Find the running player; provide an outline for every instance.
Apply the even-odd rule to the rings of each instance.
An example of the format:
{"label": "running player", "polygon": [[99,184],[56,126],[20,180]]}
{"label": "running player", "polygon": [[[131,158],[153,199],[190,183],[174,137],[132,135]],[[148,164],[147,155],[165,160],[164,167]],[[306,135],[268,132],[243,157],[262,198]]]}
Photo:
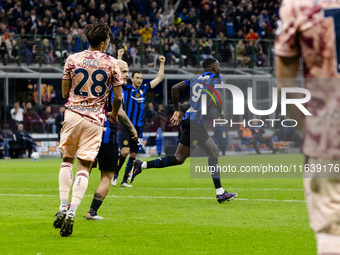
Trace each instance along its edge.
{"label": "running player", "polygon": [[[84,33],[88,40],[90,45],[88,50],[69,56],[65,64],[62,85],[62,93],[63,97],[68,99],[66,105],[65,118],[61,132],[61,137],[59,149],[62,152],[63,158],[59,174],[59,180],[60,206],[54,222],[54,228],[60,228],[60,236],[68,236],[72,234],[76,211],[87,189],[89,173],[93,162],[98,153],[101,141],[103,126],[105,118],[105,113],[104,106],[106,105],[111,85],[115,94],[112,103],[112,111],[107,114],[111,123],[116,123],[118,111],[121,105],[122,96],[121,87],[123,80],[116,59],[101,52],[107,49],[110,39],[111,32],[109,27],[104,21],[92,24],[88,24],[84,29]],[[67,211],[67,202],[73,179],[72,170],[76,154],[78,158],[77,173],[74,182],[70,207]]]}
{"label": "running player", "polygon": [[[124,163],[127,156],[129,155],[129,159],[126,166],[124,176],[120,187],[133,187],[127,183],[129,175],[138,152],[142,148],[143,135],[144,113],[144,106],[146,98],[146,94],[152,89],[162,82],[164,73],[164,65],[166,60],[164,56],[159,56],[160,65],[158,73],[155,79],[148,83],[143,84],[143,77],[142,73],[137,71],[132,73],[131,82],[132,80],[132,85],[126,84],[123,85],[124,97],[124,101],[123,106],[124,110],[135,127],[138,133],[138,141],[132,141],[129,130],[123,126],[120,135],[120,142],[121,150],[119,158],[119,165],[112,180],[112,185],[116,186],[119,172]],[[118,59],[121,59],[124,53],[124,49],[120,49],[118,52]]]}
{"label": "running player", "polygon": [[314,171],[304,179],[305,192],[310,219],[310,225],[316,236],[318,254],[340,254],[340,180],[337,172],[340,161],[340,89],[339,85],[340,71],[340,0],[283,0],[280,12],[280,16],[282,20],[282,31],[278,36],[275,44],[276,64],[276,74],[279,86],[296,86],[295,79],[297,75],[301,57],[304,63],[304,77],[309,79],[304,80],[304,86],[311,92],[311,100],[304,106],[313,115],[304,117],[299,109],[290,109],[289,115],[299,123],[303,129],[304,140],[302,146],[302,150],[306,157],[306,165],[312,167],[317,165],[322,167],[322,171]]}
{"label": "running player", "polygon": [[[134,179],[142,170],[152,168],[160,168],[173,166],[183,164],[186,158],[190,156],[191,149],[198,145],[208,154],[208,165],[213,167],[218,165],[218,157],[219,151],[216,145],[209,136],[205,127],[206,115],[201,115],[201,105],[196,102],[201,102],[196,97],[196,100],[191,100],[190,107],[185,114],[182,121],[182,131],[177,149],[175,155],[167,156],[154,160],[146,162],[136,160],[133,169],[131,180],[131,184]],[[220,66],[218,61],[213,58],[208,58],[204,60],[203,64],[204,73],[197,77],[180,82],[172,87],[172,97],[175,111],[170,121],[175,125],[179,124],[181,112],[180,110],[179,99],[180,92],[184,91],[189,87],[191,96],[194,97],[198,89],[203,83],[213,87],[224,82],[220,76]],[[216,196],[219,203],[230,200],[236,197],[238,193],[229,193],[222,188],[219,174],[216,170],[212,175],[213,180],[216,191]],[[217,104],[217,109],[223,119],[224,119],[221,104]],[[212,100],[208,103],[208,109],[212,109]],[[217,98],[215,102],[219,102]],[[201,93],[206,93],[205,91]]]}
{"label": "running player", "polygon": [[[90,209],[86,217],[87,220],[101,220],[104,218],[96,214],[106,196],[108,193],[110,186],[110,182],[113,176],[114,172],[118,166],[118,152],[117,129],[117,123],[110,123],[109,121],[105,121],[104,126],[104,130],[102,142],[97,157],[97,159],[101,173],[101,180],[95,192]],[[135,141],[138,137],[137,132],[135,128],[121,107],[118,113],[118,118],[119,122],[125,126],[129,131],[131,135],[131,140]],[[122,76],[124,85],[127,83],[129,69],[127,64],[125,61],[119,60],[118,62]],[[111,111],[112,107],[110,100],[108,106],[108,111]],[[112,100],[114,96],[113,90],[109,96]]]}

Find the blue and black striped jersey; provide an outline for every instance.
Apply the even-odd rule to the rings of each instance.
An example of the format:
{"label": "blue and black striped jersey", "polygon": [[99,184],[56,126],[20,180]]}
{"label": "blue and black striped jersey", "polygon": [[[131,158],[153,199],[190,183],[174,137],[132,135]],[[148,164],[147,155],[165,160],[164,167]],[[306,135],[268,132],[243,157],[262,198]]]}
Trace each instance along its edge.
{"label": "blue and black striped jersey", "polygon": [[123,108],[127,115],[130,120],[135,127],[143,127],[144,121],[144,106],[146,99],[146,95],[149,90],[150,92],[151,86],[150,88],[150,83],[145,83],[147,84],[142,84],[138,89],[129,84],[125,85],[122,86],[124,93],[124,101]]}
{"label": "blue and black striped jersey", "polygon": [[[114,123],[114,124],[110,122],[106,119],[106,120],[104,123],[104,131],[102,139],[103,144],[104,143],[116,143],[117,141],[117,123]],[[110,92],[108,98],[107,112],[111,112],[112,110],[112,101],[114,97],[114,92],[112,86],[111,87]],[[123,91],[122,92],[123,94]]]}
{"label": "blue and black striped jersey", "polygon": [[[183,116],[183,120],[189,119],[194,122],[198,124],[205,124],[206,119],[215,104],[213,97],[215,93],[218,89],[214,88],[216,84],[223,84],[223,78],[211,72],[206,72],[201,75],[191,79],[185,80],[186,85],[189,87],[190,93],[190,107]],[[202,95],[204,95],[206,102],[202,99]],[[206,109],[202,109],[203,106]]]}

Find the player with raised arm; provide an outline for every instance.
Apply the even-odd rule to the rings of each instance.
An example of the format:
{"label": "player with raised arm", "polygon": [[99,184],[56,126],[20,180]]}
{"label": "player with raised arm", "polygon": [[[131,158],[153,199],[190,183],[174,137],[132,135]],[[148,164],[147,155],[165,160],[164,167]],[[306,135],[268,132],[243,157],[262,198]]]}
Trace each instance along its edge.
{"label": "player with raised arm", "polygon": [[[118,167],[118,154],[117,127],[117,123],[112,123],[108,121],[105,121],[104,126],[104,131],[102,141],[97,158],[99,169],[101,172],[101,180],[95,192],[90,209],[86,217],[87,220],[101,220],[104,218],[97,214],[98,208],[99,209],[108,193],[110,186],[110,182],[113,176],[114,172]],[[118,113],[118,118],[119,122],[123,125],[130,131],[131,137],[133,141],[137,140],[138,136],[135,128],[129,119],[124,111],[121,106]],[[125,61],[119,60],[118,63],[122,75],[124,85],[127,83],[128,74],[129,70],[127,63]],[[111,111],[112,107],[111,102],[109,99],[108,111]],[[108,98],[114,99],[114,95],[113,90]]]}
{"label": "player with raised arm", "polygon": [[[138,140],[136,141],[131,140],[130,131],[123,126],[120,135],[120,144],[121,148],[118,168],[115,173],[111,183],[115,186],[117,185],[117,180],[119,172],[124,163],[127,156],[129,155],[129,159],[126,166],[123,179],[121,183],[121,187],[133,187],[127,183],[129,175],[138,152],[142,148],[143,136],[144,112],[144,106],[146,98],[146,94],[152,89],[162,82],[164,74],[164,65],[166,60],[164,56],[159,56],[160,65],[158,73],[155,79],[148,83],[143,84],[143,76],[141,72],[133,72],[131,79],[132,85],[126,83],[123,86],[124,97],[123,108],[129,118],[137,130],[138,136]],[[118,59],[121,59],[124,53],[124,49],[120,49],[118,52]]]}
{"label": "player with raised arm", "polygon": [[[121,74],[116,59],[102,52],[107,49],[110,39],[111,32],[109,26],[103,22],[98,22],[93,24],[89,24],[85,27],[83,32],[87,38],[90,44],[89,49],[69,56],[66,61],[62,81],[62,94],[64,98],[68,100],[66,104],[65,117],[61,133],[60,145],[59,148],[63,156],[63,160],[59,174],[59,180],[60,206],[54,222],[54,228],[60,228],[60,234],[65,237],[72,234],[76,211],[86,191],[88,184],[89,173],[93,162],[97,156],[100,145],[105,117],[105,107],[111,86],[113,87],[114,97],[112,103],[112,111],[107,113],[110,122],[115,123],[117,120],[118,111],[121,105],[122,97],[121,86],[123,82]],[[72,170],[76,154],[78,158],[77,171],[72,190],[72,197],[69,209],[67,211],[67,203],[73,179]]]}
{"label": "player with raised arm", "polygon": [[[313,115],[304,117],[301,111],[292,104],[287,113],[298,122],[300,127],[303,131],[303,139],[302,150],[306,157],[306,166],[322,166],[322,171],[314,171],[306,174],[304,181],[305,193],[310,219],[310,225],[316,236],[318,254],[340,254],[340,179],[337,167],[340,162],[340,89],[339,85],[340,71],[340,2],[335,0],[283,0],[280,12],[282,23],[282,30],[275,41],[275,58],[276,76],[279,87],[296,87],[295,81],[300,65],[300,58],[303,58],[304,70],[304,86],[311,94],[311,99],[304,106]],[[297,98],[296,93],[290,96]]]}
{"label": "player with raised arm", "polygon": [[[158,159],[145,162],[138,160],[137,159],[134,165],[131,180],[131,184],[134,179],[142,170],[152,168],[163,168],[183,164],[186,158],[188,158],[192,149],[197,145],[201,147],[208,155],[208,165],[215,168],[218,164],[218,157],[219,151],[216,145],[209,136],[205,127],[206,115],[201,114],[201,106],[197,97],[197,92],[205,83],[210,87],[214,88],[216,84],[222,84],[223,80],[220,76],[220,64],[215,58],[208,58],[203,61],[204,74],[181,82],[172,87],[172,97],[175,111],[170,121],[175,125],[178,125],[180,121],[180,117],[181,113],[180,109],[179,98],[180,93],[188,89],[189,87],[191,99],[190,102],[190,107],[185,114],[182,120],[182,131],[177,149],[174,155],[162,157]],[[223,189],[220,179],[220,173],[217,171],[211,174],[216,191],[216,197],[219,203],[230,200],[236,197],[238,193],[229,193]],[[223,119],[222,106],[218,102],[217,109]],[[213,102],[210,98],[207,109],[212,109]],[[216,102],[220,101],[216,97]],[[202,94],[207,92],[203,91]]]}

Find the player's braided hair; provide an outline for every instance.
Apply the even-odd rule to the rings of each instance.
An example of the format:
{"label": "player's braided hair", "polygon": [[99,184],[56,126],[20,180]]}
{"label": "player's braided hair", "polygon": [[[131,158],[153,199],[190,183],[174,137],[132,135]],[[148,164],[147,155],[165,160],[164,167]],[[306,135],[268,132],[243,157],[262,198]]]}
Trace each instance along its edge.
{"label": "player's braided hair", "polygon": [[112,35],[112,33],[107,23],[106,23],[102,21],[86,25],[83,32],[85,36],[86,36],[88,40],[90,45],[93,47],[97,47],[101,42],[105,42],[107,38],[107,37]]}

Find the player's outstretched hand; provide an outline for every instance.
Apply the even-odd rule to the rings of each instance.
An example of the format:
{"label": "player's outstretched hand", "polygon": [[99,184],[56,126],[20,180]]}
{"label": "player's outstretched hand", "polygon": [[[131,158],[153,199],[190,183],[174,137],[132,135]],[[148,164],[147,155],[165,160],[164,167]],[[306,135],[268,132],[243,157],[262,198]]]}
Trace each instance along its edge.
{"label": "player's outstretched hand", "polygon": [[164,56],[159,56],[159,59],[160,63],[165,63],[166,59]]}
{"label": "player's outstretched hand", "polygon": [[174,124],[174,125],[178,125],[179,124],[181,112],[179,111],[175,111],[171,119],[170,118],[170,122]]}
{"label": "player's outstretched hand", "polygon": [[130,131],[131,133],[131,139],[135,141],[137,141],[138,137],[138,136],[137,132],[135,128],[132,128],[134,129]]}
{"label": "player's outstretched hand", "polygon": [[108,117],[109,122],[114,123],[116,123],[118,120],[118,116],[114,115],[112,112],[109,112],[106,114]]}
{"label": "player's outstretched hand", "polygon": [[123,49],[125,48],[122,48],[118,50],[118,59],[121,60],[123,55],[124,55],[125,50]]}

